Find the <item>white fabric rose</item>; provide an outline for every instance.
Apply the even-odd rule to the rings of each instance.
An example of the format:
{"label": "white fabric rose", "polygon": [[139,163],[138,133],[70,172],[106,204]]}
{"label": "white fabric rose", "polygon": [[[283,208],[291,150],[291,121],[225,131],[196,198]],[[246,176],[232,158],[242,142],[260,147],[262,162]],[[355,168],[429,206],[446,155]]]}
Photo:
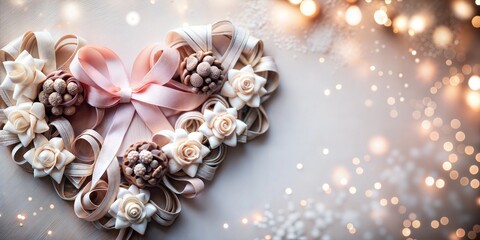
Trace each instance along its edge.
{"label": "white fabric rose", "polygon": [[27,51],[23,51],[14,61],[7,61],[3,62],[7,74],[1,85],[1,87],[7,90],[13,91],[13,99],[22,102],[29,100],[33,100],[37,97],[38,91],[38,87],[47,77],[42,73],[42,69],[45,65],[45,61],[43,60],[33,58]]}
{"label": "white fabric rose", "polygon": [[60,183],[65,169],[66,165],[70,164],[75,158],[75,156],[67,150],[65,148],[63,139],[58,137],[53,138],[49,140],[43,135],[40,134],[35,137],[34,142],[34,148],[31,149],[24,154],[24,158],[31,164],[34,170],[34,177],[43,177],[49,175],[58,183]]}
{"label": "white fabric rose", "polygon": [[130,227],[137,232],[143,235],[145,232],[147,225],[151,218],[155,214],[156,210],[155,205],[148,203],[150,196],[150,194],[148,190],[139,189],[136,185],[131,185],[128,189],[124,188],[120,188],[117,196],[117,200],[110,206],[109,213],[112,217],[116,218],[115,225],[115,229],[120,229]]}
{"label": "white fabric rose", "polygon": [[203,159],[210,151],[207,147],[202,144],[203,134],[199,132],[195,132],[189,133],[182,129],[176,129],[175,133],[172,132],[171,135],[170,143],[166,144],[162,149],[165,153],[170,159],[168,163],[170,173],[175,173],[182,170],[190,177],[194,177],[197,171],[199,164],[202,163]]}
{"label": "white fabric rose", "polygon": [[222,142],[231,147],[235,147],[237,143],[237,135],[241,134],[246,130],[247,126],[243,121],[237,119],[237,110],[234,108],[226,108],[221,102],[217,102],[214,107],[213,111],[205,110],[204,114],[205,122],[200,126],[199,131],[203,133],[208,139],[212,149],[217,148]]}
{"label": "white fabric rose", "polygon": [[224,83],[221,93],[222,96],[228,97],[229,103],[238,110],[242,108],[245,104],[251,107],[260,107],[260,97],[266,94],[268,92],[264,87],[266,83],[266,79],[260,76],[256,75],[251,65],[248,65],[239,70],[235,69],[229,70],[227,74],[228,78],[228,81]]}
{"label": "white fabric rose", "polygon": [[7,121],[3,129],[4,130],[17,135],[22,145],[26,147],[35,138],[36,134],[45,132],[49,130],[49,127],[45,119],[45,109],[43,104],[36,102],[34,103],[30,102],[26,102],[18,105],[9,107],[3,110],[6,117],[7,117]]}

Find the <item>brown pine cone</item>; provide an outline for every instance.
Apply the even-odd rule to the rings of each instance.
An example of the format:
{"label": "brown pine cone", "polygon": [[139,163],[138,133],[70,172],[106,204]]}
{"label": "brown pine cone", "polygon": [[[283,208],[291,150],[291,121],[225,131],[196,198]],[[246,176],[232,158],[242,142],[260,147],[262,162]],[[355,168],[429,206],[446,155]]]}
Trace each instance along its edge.
{"label": "brown pine cone", "polygon": [[181,79],[182,83],[188,86],[192,86],[192,91],[195,93],[211,94],[217,90],[222,86],[225,77],[223,73],[223,68],[220,61],[216,59],[211,51],[205,52],[199,51],[196,53],[192,54],[184,59],[180,66],[181,75]]}
{"label": "brown pine cone", "polygon": [[166,174],[168,165],[168,158],[158,145],[152,142],[148,142],[144,141],[133,144],[125,151],[122,162],[122,171],[127,181],[131,184],[133,184],[141,188],[148,187],[154,187],[158,185],[165,174]]}
{"label": "brown pine cone", "polygon": [[83,88],[79,81],[69,73],[65,71],[61,70],[57,70],[48,75],[46,79],[43,84],[42,91],[38,94],[38,101],[45,105],[47,112],[52,114],[56,116],[62,116],[60,115],[70,116],[76,113],[76,106],[78,106],[84,102]]}

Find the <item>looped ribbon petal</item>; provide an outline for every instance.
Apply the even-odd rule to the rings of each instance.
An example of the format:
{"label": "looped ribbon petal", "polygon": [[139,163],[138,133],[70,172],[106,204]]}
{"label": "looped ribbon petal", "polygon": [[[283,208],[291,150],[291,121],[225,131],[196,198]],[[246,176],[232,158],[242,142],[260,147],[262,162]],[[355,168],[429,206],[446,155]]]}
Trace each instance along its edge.
{"label": "looped ribbon petal", "polygon": [[[213,51],[214,55],[221,60],[225,72],[235,67],[242,67],[248,65],[252,66],[256,74],[268,80],[265,86],[267,93],[260,98],[262,103],[269,99],[271,95],[279,86],[278,69],[272,56],[264,56],[263,42],[255,37],[250,36],[247,31],[232,24],[230,21],[224,20],[211,25],[199,26],[190,26],[176,29],[168,33],[166,39],[167,44],[172,47],[177,48],[184,58],[193,52],[198,51]],[[246,142],[264,133],[268,130],[268,117],[262,106],[258,108],[250,108],[246,107],[247,111],[240,119],[248,124],[248,130],[240,137],[239,141]],[[229,43],[227,46],[225,42]]]}
{"label": "looped ribbon petal", "polygon": [[[90,190],[86,190],[78,196],[76,201],[77,215],[88,220],[97,220],[102,214],[93,214],[93,212],[105,213],[109,209],[93,209],[100,206],[105,207],[104,202],[113,202],[116,195],[110,193],[118,191],[119,178],[110,179],[114,176],[120,175],[116,156],[135,114],[137,113],[152,133],[167,129],[172,130],[173,128],[164,113],[163,109],[171,111],[189,111],[196,108],[204,102],[207,96],[184,91],[164,86],[172,80],[180,61],[178,51],[170,48],[161,49],[158,45],[152,45],[142,50],[135,60],[131,75],[128,76],[122,62],[114,52],[105,48],[93,46],[87,46],[79,50],[70,67],[72,73],[84,86],[88,94],[86,100],[90,105],[99,108],[116,108],[112,122],[107,131],[105,138],[105,143],[99,154],[93,171],[91,183],[87,185]],[[104,198],[98,205],[95,201],[88,200],[93,191],[101,191]],[[101,179],[106,172],[108,177],[108,184]],[[80,204],[87,204],[82,208],[85,210],[80,210]],[[112,164],[117,167],[112,169]],[[98,200],[98,194],[94,194]]]}
{"label": "looped ribbon petal", "polygon": [[[75,35],[63,35],[56,43],[48,32],[26,32],[26,33],[9,43],[0,50],[0,62],[13,61],[19,56],[21,52],[26,51],[32,56],[37,59],[43,60],[45,63],[41,71],[46,75],[57,69],[62,70],[68,70],[70,63],[78,50],[85,45],[85,40]],[[0,89],[0,105],[2,107],[15,105],[16,100],[12,96],[12,92],[4,89]],[[2,63],[0,69],[0,83],[5,79],[6,71]]]}

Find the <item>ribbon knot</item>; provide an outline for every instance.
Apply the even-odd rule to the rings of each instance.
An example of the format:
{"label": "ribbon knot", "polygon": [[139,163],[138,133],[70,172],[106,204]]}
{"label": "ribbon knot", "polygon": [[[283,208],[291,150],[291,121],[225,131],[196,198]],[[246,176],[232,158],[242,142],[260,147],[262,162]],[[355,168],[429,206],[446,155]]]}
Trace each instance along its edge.
{"label": "ribbon knot", "polygon": [[132,88],[128,87],[126,88],[121,88],[119,93],[120,97],[120,99],[119,103],[129,103],[131,101],[132,95]]}
{"label": "ribbon knot", "polygon": [[170,87],[178,85],[172,78],[175,74],[180,62],[180,55],[177,50],[170,48],[161,49],[158,45],[153,45],[142,50],[137,57],[134,63],[130,77],[118,56],[112,51],[106,48],[91,46],[85,46],[78,51],[70,66],[71,73],[83,84],[87,93],[86,101],[92,106],[99,108],[116,108],[111,125],[108,129],[105,138],[105,143],[98,156],[92,176],[92,189],[96,185],[109,166],[114,160],[135,114],[137,113],[153,134],[161,130],[172,130],[173,128],[164,112],[177,113],[193,110],[202,104],[208,96],[200,94],[195,94],[179,87]]}

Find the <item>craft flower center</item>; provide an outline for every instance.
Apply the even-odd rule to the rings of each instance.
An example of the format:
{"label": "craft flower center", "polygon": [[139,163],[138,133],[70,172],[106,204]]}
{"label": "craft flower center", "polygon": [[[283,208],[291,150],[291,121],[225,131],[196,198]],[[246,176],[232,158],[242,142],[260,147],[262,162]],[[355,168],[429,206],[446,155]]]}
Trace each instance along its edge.
{"label": "craft flower center", "polygon": [[17,111],[13,113],[8,117],[8,118],[11,123],[13,123],[14,128],[21,132],[25,132],[29,127],[29,122],[24,116],[24,114],[28,114],[26,112],[22,111]]}
{"label": "craft flower center", "polygon": [[236,124],[236,120],[234,117],[227,113],[221,113],[214,118],[212,122],[213,122],[213,127],[216,131],[222,135],[227,136],[231,135],[235,129]]}
{"label": "craft flower center", "polygon": [[37,152],[37,156],[36,158],[39,163],[45,168],[49,168],[53,166],[55,164],[56,154],[55,149],[53,149],[49,146],[45,146],[43,147],[38,149]]}
{"label": "craft flower center", "polygon": [[25,65],[20,63],[16,63],[14,66],[14,69],[8,73],[10,78],[13,83],[20,84],[25,81],[27,80],[27,75],[28,71],[26,66]]}
{"label": "craft flower center", "polygon": [[141,218],[143,213],[143,208],[144,208],[143,204],[136,198],[134,197],[130,197],[124,200],[125,207],[124,209],[126,214],[126,218],[130,221],[135,222],[142,219]]}
{"label": "craft flower center", "polygon": [[187,162],[187,164],[199,158],[200,156],[200,152],[201,146],[199,146],[199,143],[193,140],[186,140],[178,146],[177,151],[177,153],[180,158],[180,159],[188,161]]}
{"label": "craft flower center", "polygon": [[238,91],[243,94],[249,95],[253,93],[254,90],[255,80],[254,76],[244,74],[237,77],[236,81],[235,79],[236,87],[237,91]]}

